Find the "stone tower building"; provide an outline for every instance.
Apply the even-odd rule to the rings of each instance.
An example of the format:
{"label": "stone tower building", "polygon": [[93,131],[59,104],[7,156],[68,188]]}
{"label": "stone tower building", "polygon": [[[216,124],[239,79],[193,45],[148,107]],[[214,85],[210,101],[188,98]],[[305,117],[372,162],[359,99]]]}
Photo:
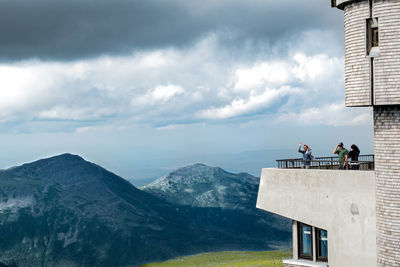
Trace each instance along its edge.
{"label": "stone tower building", "polygon": [[350,107],[365,106],[372,106],[374,115],[375,168],[376,216],[377,266],[400,266],[400,0],[332,0],[332,6],[344,10],[345,44],[345,70],[346,106]]}
{"label": "stone tower building", "polygon": [[361,167],[338,171],[339,164],[336,159],[329,157],[321,157],[309,162],[308,168],[301,168],[304,159],[288,159],[278,160],[278,168],[262,168],[257,204],[258,208],[292,219],[293,235],[293,258],[282,261],[284,267],[353,267],[400,266],[400,0],[331,0],[332,7],[336,7],[344,11],[345,45],[345,66],[346,106],[351,107],[372,106],[374,115],[374,137],[375,155],[365,155],[356,163]]}

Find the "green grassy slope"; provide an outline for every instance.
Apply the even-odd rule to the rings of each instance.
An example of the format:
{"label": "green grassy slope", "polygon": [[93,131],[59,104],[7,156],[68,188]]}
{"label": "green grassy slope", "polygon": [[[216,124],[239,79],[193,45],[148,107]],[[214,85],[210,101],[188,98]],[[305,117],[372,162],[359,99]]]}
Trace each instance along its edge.
{"label": "green grassy slope", "polygon": [[292,251],[265,251],[257,252],[235,251],[225,252],[207,253],[190,256],[181,257],[168,261],[143,265],[140,267],[251,267],[282,267],[282,259],[288,259],[292,257]]}

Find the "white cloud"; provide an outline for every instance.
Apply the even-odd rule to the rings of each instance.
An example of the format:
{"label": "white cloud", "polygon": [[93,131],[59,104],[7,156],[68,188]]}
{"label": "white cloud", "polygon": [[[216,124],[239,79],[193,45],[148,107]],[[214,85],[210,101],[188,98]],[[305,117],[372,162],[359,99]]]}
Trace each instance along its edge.
{"label": "white cloud", "polygon": [[1,84],[0,89],[0,116],[9,116],[22,111],[26,108],[32,108],[42,104],[51,93],[48,89],[51,88],[54,83],[54,77],[48,76],[44,76],[38,79],[42,71],[41,69],[34,67],[28,67],[24,64],[19,66],[13,65],[9,66],[5,65],[0,65],[0,80]]}
{"label": "white cloud", "polygon": [[163,127],[157,127],[156,129],[160,131],[166,131],[173,130],[177,130],[182,128],[182,125],[174,124],[170,124],[172,125],[161,126]]}
{"label": "white cloud", "polygon": [[334,74],[338,76],[336,77],[341,77],[342,70],[344,67],[343,60],[335,57],[331,58],[326,54],[319,54],[311,56],[308,56],[303,53],[296,53],[293,58],[297,64],[296,65],[293,70],[295,77],[302,81],[310,81],[327,79]]}
{"label": "white cloud", "polygon": [[280,61],[274,61],[270,62],[265,62],[254,66],[250,68],[241,68],[236,71],[237,81],[234,86],[234,89],[239,90],[252,90],[258,87],[267,85],[271,86],[280,85],[287,83],[291,78],[291,66],[288,62]]}
{"label": "white cloud", "polygon": [[55,106],[50,109],[41,111],[37,113],[38,118],[46,119],[71,120],[84,120],[99,119],[103,117],[109,116],[114,114],[115,110],[111,109],[110,107],[92,106],[85,107],[81,106],[75,107],[68,107],[61,105],[59,106]]}
{"label": "white cloud", "polygon": [[[323,105],[329,104],[330,101],[339,95],[343,98],[343,88],[340,84],[343,71],[343,60],[335,57],[330,57],[326,54],[318,54],[308,56],[302,52],[298,52],[292,57],[283,58],[279,60],[270,60],[256,63],[252,66],[238,68],[235,72],[235,76],[236,80],[232,88],[223,88],[220,93],[224,101],[230,100],[228,104],[224,104],[219,106],[213,106],[198,112],[198,117],[208,119],[225,119],[248,114],[254,113],[275,107],[274,111],[279,117],[282,112],[286,113],[289,112],[299,113],[298,109],[317,109]],[[268,89],[275,86],[281,89]],[[278,103],[283,105],[277,108]],[[285,97],[288,100],[282,102]],[[322,124],[322,119],[318,121]]]}
{"label": "white cloud", "polygon": [[368,125],[372,125],[372,110],[367,108],[348,108],[344,106],[344,103],[335,103],[333,104],[328,104],[324,106],[320,107],[314,107],[306,109],[298,113],[294,112],[289,112],[280,116],[277,120],[277,122],[287,122],[299,124],[304,125],[317,125],[340,126],[349,126]]}
{"label": "white cloud", "polygon": [[247,99],[238,98],[233,100],[230,104],[219,108],[212,107],[208,109],[199,111],[197,115],[201,118],[210,119],[226,119],[256,111],[256,110],[268,107],[270,105],[276,101],[281,97],[285,95],[290,91],[290,87],[284,87],[279,89],[265,89],[265,91],[260,94],[254,94],[253,91]]}
{"label": "white cloud", "polygon": [[[295,118],[287,114],[301,114],[305,110],[320,110],[334,101],[343,100],[343,59],[321,53],[313,54],[307,51],[298,51],[285,54],[265,54],[262,48],[247,49],[256,60],[249,60],[245,57],[235,57],[228,49],[221,45],[218,32],[207,36],[192,46],[181,50],[163,49],[115,57],[108,56],[92,59],[69,62],[51,62],[29,61],[8,65],[0,65],[0,123],[6,121],[59,121],[61,129],[64,120],[80,122],[77,128],[112,122],[120,125],[144,122],[157,127],[161,125],[177,125],[210,120],[221,120],[244,116],[248,119],[265,111],[278,117]],[[325,124],[322,118],[317,122]]]}
{"label": "white cloud", "polygon": [[150,94],[152,94],[152,98],[158,101],[163,101],[163,102],[167,101],[173,97],[179,95],[183,94],[184,92],[183,88],[180,86],[173,85],[170,85],[166,86],[160,86],[156,87],[154,91]]}
{"label": "white cloud", "polygon": [[[165,66],[167,66],[171,63],[169,62],[168,61],[168,57],[165,56],[165,52],[159,51],[153,51],[155,52],[144,53],[141,58],[139,62],[139,65],[144,67],[147,68],[159,68]],[[172,52],[173,51],[169,52],[172,53]]]}
{"label": "white cloud", "polygon": [[78,127],[80,128],[76,128],[75,131],[77,133],[84,133],[95,130],[97,128],[95,127]]}
{"label": "white cloud", "polygon": [[183,94],[184,90],[181,86],[177,85],[169,85],[165,86],[159,85],[161,86],[158,86],[153,90],[149,92],[144,95],[139,97],[132,100],[132,104],[135,105],[137,104],[146,106],[147,105],[153,105],[158,104],[165,103],[172,99],[173,98]]}

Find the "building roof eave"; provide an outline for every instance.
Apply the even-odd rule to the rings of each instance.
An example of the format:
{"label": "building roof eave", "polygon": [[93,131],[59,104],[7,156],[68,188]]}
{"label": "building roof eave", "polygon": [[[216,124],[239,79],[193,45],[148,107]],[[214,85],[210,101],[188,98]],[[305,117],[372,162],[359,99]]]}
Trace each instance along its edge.
{"label": "building roof eave", "polygon": [[343,10],[345,5],[349,4],[356,1],[361,1],[359,0],[331,0],[331,6],[333,7],[337,7],[339,9]]}

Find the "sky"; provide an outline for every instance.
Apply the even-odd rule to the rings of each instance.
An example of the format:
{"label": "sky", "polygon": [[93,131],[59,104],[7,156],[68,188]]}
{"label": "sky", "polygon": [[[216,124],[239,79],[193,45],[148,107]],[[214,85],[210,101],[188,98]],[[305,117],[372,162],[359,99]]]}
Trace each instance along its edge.
{"label": "sky", "polygon": [[141,179],[159,176],[184,165],[200,162],[238,172],[246,171],[258,176],[260,167],[271,167],[277,158],[298,157],[297,148],[299,142],[307,143],[313,150],[315,156],[329,156],[337,143],[358,144],[362,154],[373,153],[372,112],[370,108],[345,108],[344,103],[344,40],[342,11],[330,8],[330,1],[312,0],[217,0],[34,0],[0,0],[0,167],[5,168],[38,159],[67,152],[79,155],[106,168],[127,179]]}

